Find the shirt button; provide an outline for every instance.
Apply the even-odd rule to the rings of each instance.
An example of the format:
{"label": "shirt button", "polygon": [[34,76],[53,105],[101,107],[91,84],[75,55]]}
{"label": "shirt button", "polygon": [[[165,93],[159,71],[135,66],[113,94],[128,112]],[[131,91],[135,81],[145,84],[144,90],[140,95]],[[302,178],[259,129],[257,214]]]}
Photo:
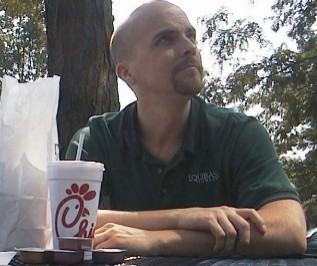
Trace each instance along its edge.
{"label": "shirt button", "polygon": [[162,167],[159,167],[157,170],[158,175],[159,174],[162,174],[163,170]]}
{"label": "shirt button", "polygon": [[164,188],[161,190],[162,194],[167,194],[167,188]]}

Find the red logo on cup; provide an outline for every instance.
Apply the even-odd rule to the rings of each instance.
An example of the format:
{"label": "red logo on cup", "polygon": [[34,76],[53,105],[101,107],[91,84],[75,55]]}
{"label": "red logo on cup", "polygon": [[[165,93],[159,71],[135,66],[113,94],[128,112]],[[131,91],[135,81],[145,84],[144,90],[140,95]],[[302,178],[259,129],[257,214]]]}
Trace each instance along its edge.
{"label": "red logo on cup", "polygon": [[[89,191],[89,184],[82,184],[79,188],[79,184],[73,183],[70,188],[67,188],[65,192],[68,196],[61,200],[61,201],[57,207],[55,215],[55,229],[57,237],[60,237],[59,230],[59,222],[60,220],[63,227],[67,228],[71,228],[79,223],[78,232],[73,236],[75,237],[92,238],[95,224],[93,223],[89,225],[89,221],[87,218],[90,214],[88,209],[85,206],[85,202],[94,199],[96,196],[96,191]],[[74,214],[71,214],[71,211],[74,211]]]}

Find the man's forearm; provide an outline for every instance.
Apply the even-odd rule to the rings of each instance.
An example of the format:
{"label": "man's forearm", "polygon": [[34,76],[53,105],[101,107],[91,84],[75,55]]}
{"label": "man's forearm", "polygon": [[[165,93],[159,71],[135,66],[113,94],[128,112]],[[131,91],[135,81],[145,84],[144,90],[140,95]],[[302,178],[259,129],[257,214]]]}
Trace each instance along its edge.
{"label": "man's forearm", "polygon": [[153,235],[152,241],[155,243],[152,245],[153,249],[149,253],[144,255],[171,256],[180,256],[203,257],[211,257],[215,255],[215,252],[213,251],[214,241],[214,237],[208,232],[197,231],[179,230],[164,230],[162,231],[151,231]]}
{"label": "man's forearm", "polygon": [[163,230],[176,229],[179,215],[181,213],[181,209],[175,209],[171,210],[148,211],[132,212],[119,211],[107,210],[98,210],[96,229],[108,223],[113,223],[131,227],[136,228],[147,230]]}
{"label": "man's forearm", "polygon": [[[301,254],[306,250],[306,235],[305,218],[301,207],[298,202],[291,200],[282,200],[267,204],[256,212],[248,209],[234,209],[226,207],[212,208],[197,208],[141,212],[99,211],[98,214],[97,229],[108,223],[120,224],[128,227],[141,229],[146,231],[150,234],[153,241],[151,247],[152,251],[161,255],[179,255],[190,254],[188,250],[193,244],[190,239],[196,240],[195,247],[195,254],[200,254],[210,255],[215,254],[237,256],[250,256],[255,257],[266,256],[268,257]],[[231,234],[227,222],[236,231],[236,234]],[[220,233],[212,233],[220,229]],[[245,224],[247,224],[249,229],[246,229]],[[166,252],[171,252],[171,254],[166,254]]]}

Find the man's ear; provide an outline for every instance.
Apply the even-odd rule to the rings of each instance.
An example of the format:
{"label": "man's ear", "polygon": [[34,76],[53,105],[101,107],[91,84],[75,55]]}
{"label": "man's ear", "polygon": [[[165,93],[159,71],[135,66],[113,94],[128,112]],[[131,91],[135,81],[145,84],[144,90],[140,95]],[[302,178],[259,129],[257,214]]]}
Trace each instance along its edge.
{"label": "man's ear", "polygon": [[119,63],[116,68],[116,73],[118,77],[119,77],[127,83],[130,87],[135,84],[135,79],[133,77],[126,64],[122,63]]}

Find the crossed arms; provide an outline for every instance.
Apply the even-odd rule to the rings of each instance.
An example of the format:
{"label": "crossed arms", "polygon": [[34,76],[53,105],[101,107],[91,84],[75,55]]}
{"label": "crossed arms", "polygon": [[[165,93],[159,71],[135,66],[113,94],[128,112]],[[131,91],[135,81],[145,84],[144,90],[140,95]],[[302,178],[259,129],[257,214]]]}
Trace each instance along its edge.
{"label": "crossed arms", "polygon": [[199,256],[203,257],[218,256],[232,256],[267,257],[296,255],[303,254],[306,248],[306,226],[304,214],[300,204],[293,200],[280,200],[266,204],[258,210],[250,209],[240,209],[227,207],[201,208],[193,208],[169,210],[134,212],[127,212],[104,210],[99,210],[94,241],[95,248],[120,248],[127,249],[129,253],[147,256],[159,255],[164,256]]}

